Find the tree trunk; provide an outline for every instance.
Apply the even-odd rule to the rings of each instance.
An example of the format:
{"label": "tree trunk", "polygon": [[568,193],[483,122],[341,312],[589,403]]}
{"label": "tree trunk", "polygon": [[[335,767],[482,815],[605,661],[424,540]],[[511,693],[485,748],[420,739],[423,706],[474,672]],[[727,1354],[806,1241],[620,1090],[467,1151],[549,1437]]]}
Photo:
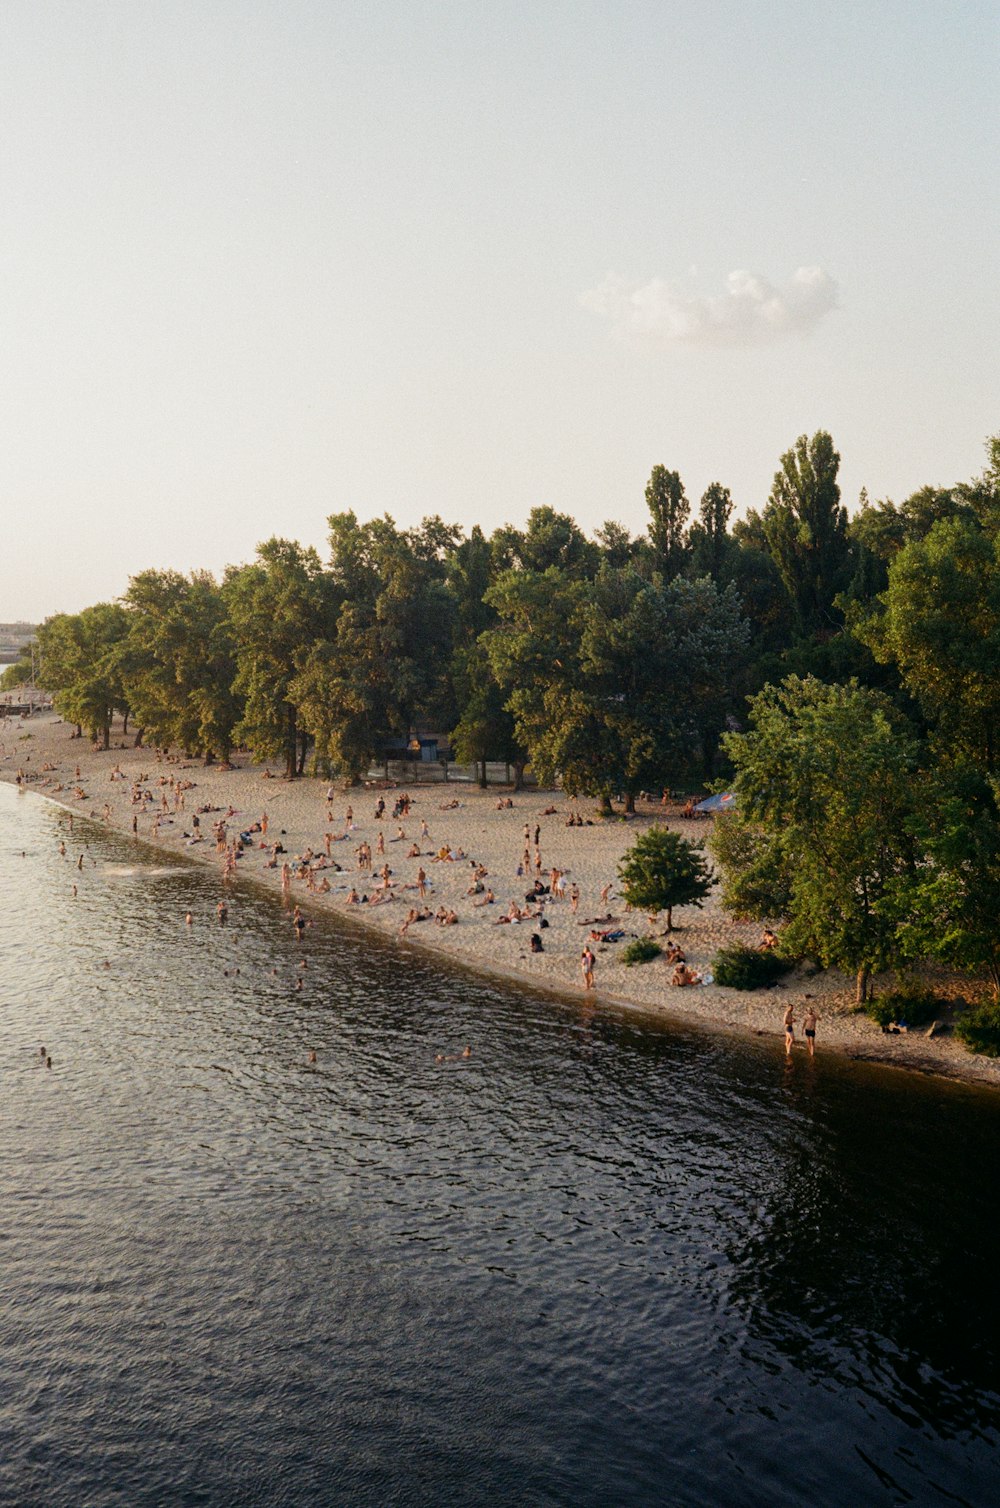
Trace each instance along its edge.
{"label": "tree trunk", "polygon": [[129,712],[126,710],[123,716],[123,725],[122,729],[123,737],[127,736],[129,717]]}
{"label": "tree trunk", "polygon": [[870,970],[865,965],[858,970],[856,978],[856,1002],[859,1006],[864,1004],[869,997]]}
{"label": "tree trunk", "polygon": [[297,768],[297,775],[303,776],[308,747],[308,733],[302,730],[299,734],[299,756]]}
{"label": "tree trunk", "polygon": [[206,749],[204,759],[204,766],[207,767],[212,766],[215,762],[215,756],[213,750],[209,749]]}
{"label": "tree trunk", "polygon": [[295,711],[292,707],[288,707],[287,712],[285,747],[285,778],[292,781],[296,776],[296,757],[297,737],[296,716]]}
{"label": "tree trunk", "polygon": [[73,736],[74,737],[80,740],[83,736],[82,729],[82,725],[78,722],[75,726],[75,732]]}
{"label": "tree trunk", "polygon": [[144,728],[140,728],[136,731],[135,735],[133,747],[138,749],[143,747],[143,741],[145,730]]}
{"label": "tree trunk", "polygon": [[601,794],[601,803],[599,811],[602,817],[610,817],[614,816],[614,812],[610,796],[607,792]]}
{"label": "tree trunk", "polygon": [[480,788],[485,790],[488,786],[487,775],[487,762],[484,757],[480,762],[480,766],[479,779],[478,783]]}
{"label": "tree trunk", "polygon": [[505,760],[505,783],[509,786],[511,779],[511,769],[510,760]]}
{"label": "tree trunk", "polygon": [[111,729],[110,720],[104,723],[103,732],[103,742],[102,746],[105,751],[109,750],[110,746],[110,733]]}
{"label": "tree trunk", "polygon": [[627,791],[625,795],[625,802],[624,809],[626,814],[635,815],[635,793],[632,791]]}
{"label": "tree trunk", "polygon": [[514,784],[513,788],[515,793],[521,792],[524,788],[523,781],[525,766],[525,761],[515,760],[514,765]]}
{"label": "tree trunk", "polygon": [[672,924],[672,907],[668,906],[667,908],[667,920],[666,931],[670,933],[673,929]]}

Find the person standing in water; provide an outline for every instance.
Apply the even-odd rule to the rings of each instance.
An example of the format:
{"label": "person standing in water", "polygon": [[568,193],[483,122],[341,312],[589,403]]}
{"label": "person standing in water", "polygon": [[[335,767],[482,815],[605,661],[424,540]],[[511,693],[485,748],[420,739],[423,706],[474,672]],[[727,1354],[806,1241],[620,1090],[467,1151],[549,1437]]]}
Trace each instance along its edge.
{"label": "person standing in water", "polygon": [[789,1004],[785,1011],[783,1021],[785,1036],[785,1045],[786,1055],[790,1055],[794,1044],[794,1032],[795,1018],[793,1005]]}
{"label": "person standing in water", "polygon": [[819,1016],[814,1006],[810,1004],[805,1013],[803,1020],[803,1031],[810,1058],[814,1056],[815,1048],[816,1026]]}
{"label": "person standing in water", "polygon": [[595,988],[594,971],[596,957],[588,942],[581,954],[581,969],[583,977],[584,987],[589,990]]}

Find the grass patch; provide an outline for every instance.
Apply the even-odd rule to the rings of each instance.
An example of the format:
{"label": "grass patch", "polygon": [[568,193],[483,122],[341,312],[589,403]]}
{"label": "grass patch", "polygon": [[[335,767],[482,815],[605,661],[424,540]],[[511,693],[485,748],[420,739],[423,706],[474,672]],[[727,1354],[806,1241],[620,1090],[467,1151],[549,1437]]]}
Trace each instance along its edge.
{"label": "grass patch", "polygon": [[712,966],[715,984],[743,991],[769,987],[793,967],[792,962],[771,950],[759,950],[741,946],[736,946],[720,950],[716,956]]}

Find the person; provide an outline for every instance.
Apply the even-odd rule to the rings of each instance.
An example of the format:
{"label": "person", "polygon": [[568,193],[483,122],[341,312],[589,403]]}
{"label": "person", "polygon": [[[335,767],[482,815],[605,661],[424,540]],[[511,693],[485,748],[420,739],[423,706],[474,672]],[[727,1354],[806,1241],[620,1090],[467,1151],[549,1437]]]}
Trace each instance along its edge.
{"label": "person", "polygon": [[785,1034],[785,1045],[786,1055],[790,1055],[794,1044],[794,1029],[795,1021],[794,1006],[789,1004],[784,1013],[783,1023]]}
{"label": "person", "polygon": [[542,953],[544,949],[539,933],[532,933],[530,939],[530,951],[533,953]]}
{"label": "person", "polygon": [[702,983],[702,977],[699,972],[691,968],[685,962],[678,962],[675,966],[671,979],[672,986],[685,987]]}
{"label": "person", "polygon": [[216,909],[218,921],[220,925],[225,925],[228,915],[228,907],[225,900],[220,900],[217,905]]}
{"label": "person", "polygon": [[773,950],[777,947],[778,939],[776,934],[771,928],[765,927],[762,933],[759,945],[760,950],[765,951],[769,951]]}
{"label": "person", "polygon": [[803,1018],[803,1031],[810,1057],[814,1056],[815,1047],[816,1027],[819,1014],[811,1003],[807,1008]]}
{"label": "person", "polygon": [[596,959],[595,955],[588,942],[581,953],[581,968],[585,989],[591,989],[595,988],[594,973]]}

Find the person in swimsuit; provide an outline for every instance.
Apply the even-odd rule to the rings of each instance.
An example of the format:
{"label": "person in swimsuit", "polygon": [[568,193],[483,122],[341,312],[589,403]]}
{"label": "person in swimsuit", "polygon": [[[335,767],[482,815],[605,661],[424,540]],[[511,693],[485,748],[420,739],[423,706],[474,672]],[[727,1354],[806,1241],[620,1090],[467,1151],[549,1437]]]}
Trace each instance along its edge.
{"label": "person in swimsuit", "polygon": [[786,1055],[790,1055],[794,1044],[794,1027],[795,1021],[794,1008],[790,1003],[784,1014],[783,1022],[785,1034],[785,1045]]}
{"label": "person in swimsuit", "polygon": [[810,1058],[814,1056],[816,1031],[816,1025],[818,1018],[818,1013],[811,1004],[806,1010],[803,1020],[803,1029]]}
{"label": "person in swimsuit", "polygon": [[581,954],[581,969],[585,989],[593,989],[595,985],[594,978],[595,955],[588,942]]}

